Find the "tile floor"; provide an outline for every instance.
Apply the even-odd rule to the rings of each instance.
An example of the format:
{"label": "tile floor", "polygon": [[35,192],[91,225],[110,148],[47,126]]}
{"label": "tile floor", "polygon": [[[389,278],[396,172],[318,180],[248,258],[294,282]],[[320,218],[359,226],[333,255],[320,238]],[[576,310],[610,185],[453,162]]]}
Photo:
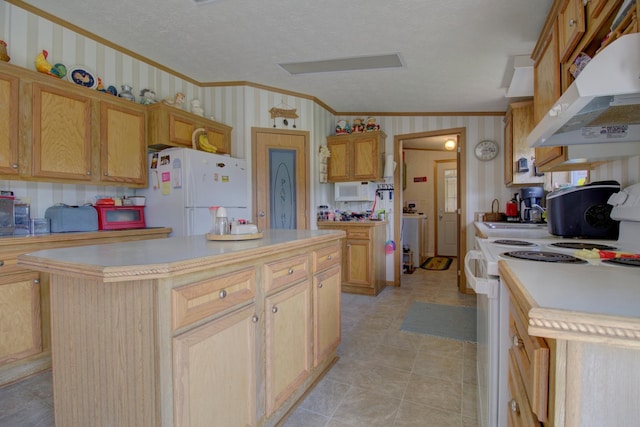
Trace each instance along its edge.
{"label": "tile floor", "polygon": [[462,427],[477,426],[476,407],[477,392],[476,371],[476,344],[401,331],[400,327],[410,306],[414,301],[475,307],[475,296],[460,294],[456,286],[456,260],[447,271],[429,271],[418,268],[413,274],[403,274],[401,287],[387,287],[376,297],[342,294],[342,341],[338,350],[339,360],[286,421],[283,427],[372,427],[376,426],[387,427]]}
{"label": "tile floor", "polygon": [[[413,274],[402,275],[402,287],[387,287],[377,297],[343,294],[342,324],[343,328],[342,342],[338,350],[340,359],[285,422],[283,427],[375,427],[419,427],[463,427],[476,426],[476,399],[477,389],[475,369],[476,344],[400,331],[400,327],[412,301],[419,301],[451,305],[475,306],[475,297],[458,293],[455,282],[457,265],[455,261],[447,271],[429,271],[417,268]],[[50,371],[0,389],[0,427],[53,427],[51,375]]]}

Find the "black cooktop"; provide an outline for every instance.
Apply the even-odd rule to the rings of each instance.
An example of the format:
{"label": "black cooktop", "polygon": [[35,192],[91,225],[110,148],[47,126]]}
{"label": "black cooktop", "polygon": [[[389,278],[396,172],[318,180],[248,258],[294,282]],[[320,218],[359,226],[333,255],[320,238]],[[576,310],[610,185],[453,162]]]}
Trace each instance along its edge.
{"label": "black cooktop", "polygon": [[595,243],[585,242],[557,242],[549,245],[560,248],[582,250],[584,249],[589,250],[593,249],[604,250],[614,250],[618,248],[608,245]]}
{"label": "black cooktop", "polygon": [[640,267],[640,258],[612,258],[602,261],[605,263],[611,264],[620,265],[631,267]]}
{"label": "black cooktop", "polygon": [[582,259],[569,255],[555,252],[537,251],[513,251],[502,254],[505,256],[518,259],[536,261],[558,263],[581,264],[585,264],[588,262]]}
{"label": "black cooktop", "polygon": [[499,239],[492,242],[495,244],[497,244],[509,246],[535,246],[535,244],[531,242],[519,240],[505,239]]}

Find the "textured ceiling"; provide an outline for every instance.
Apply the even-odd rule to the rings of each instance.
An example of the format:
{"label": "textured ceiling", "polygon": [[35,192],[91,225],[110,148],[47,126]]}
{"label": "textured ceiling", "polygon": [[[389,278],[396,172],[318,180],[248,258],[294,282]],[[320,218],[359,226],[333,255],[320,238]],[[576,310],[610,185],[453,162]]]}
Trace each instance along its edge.
{"label": "textured ceiling", "polygon": [[[191,0],[90,0],[78,1],[24,0],[34,6],[200,82],[247,81],[313,96],[338,112],[471,112],[504,111],[510,99],[504,96],[513,69],[511,65],[514,55],[530,55],[553,0],[219,0],[198,6]],[[406,67],[397,69],[335,72],[292,76],[277,65],[283,63],[398,53]]]}

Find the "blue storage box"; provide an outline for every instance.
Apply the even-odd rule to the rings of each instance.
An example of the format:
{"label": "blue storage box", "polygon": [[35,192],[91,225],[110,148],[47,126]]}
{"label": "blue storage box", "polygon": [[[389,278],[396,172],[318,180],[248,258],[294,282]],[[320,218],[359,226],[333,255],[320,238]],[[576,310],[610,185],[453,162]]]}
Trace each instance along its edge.
{"label": "blue storage box", "polygon": [[98,219],[96,210],[91,206],[73,206],[62,204],[58,204],[48,208],[45,212],[45,218],[50,219],[50,230],[52,233],[63,232],[75,232],[98,231]]}

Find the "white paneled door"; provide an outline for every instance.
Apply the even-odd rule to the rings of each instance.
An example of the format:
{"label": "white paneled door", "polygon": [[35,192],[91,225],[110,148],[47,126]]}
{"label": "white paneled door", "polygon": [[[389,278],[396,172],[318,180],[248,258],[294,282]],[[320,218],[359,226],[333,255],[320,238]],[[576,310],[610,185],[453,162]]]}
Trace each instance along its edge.
{"label": "white paneled door", "polygon": [[436,218],[437,236],[435,253],[439,256],[449,256],[453,257],[457,256],[458,235],[457,218],[457,211],[458,207],[457,196],[457,171],[456,160],[450,161],[438,161],[436,165],[436,208],[437,214]]}

